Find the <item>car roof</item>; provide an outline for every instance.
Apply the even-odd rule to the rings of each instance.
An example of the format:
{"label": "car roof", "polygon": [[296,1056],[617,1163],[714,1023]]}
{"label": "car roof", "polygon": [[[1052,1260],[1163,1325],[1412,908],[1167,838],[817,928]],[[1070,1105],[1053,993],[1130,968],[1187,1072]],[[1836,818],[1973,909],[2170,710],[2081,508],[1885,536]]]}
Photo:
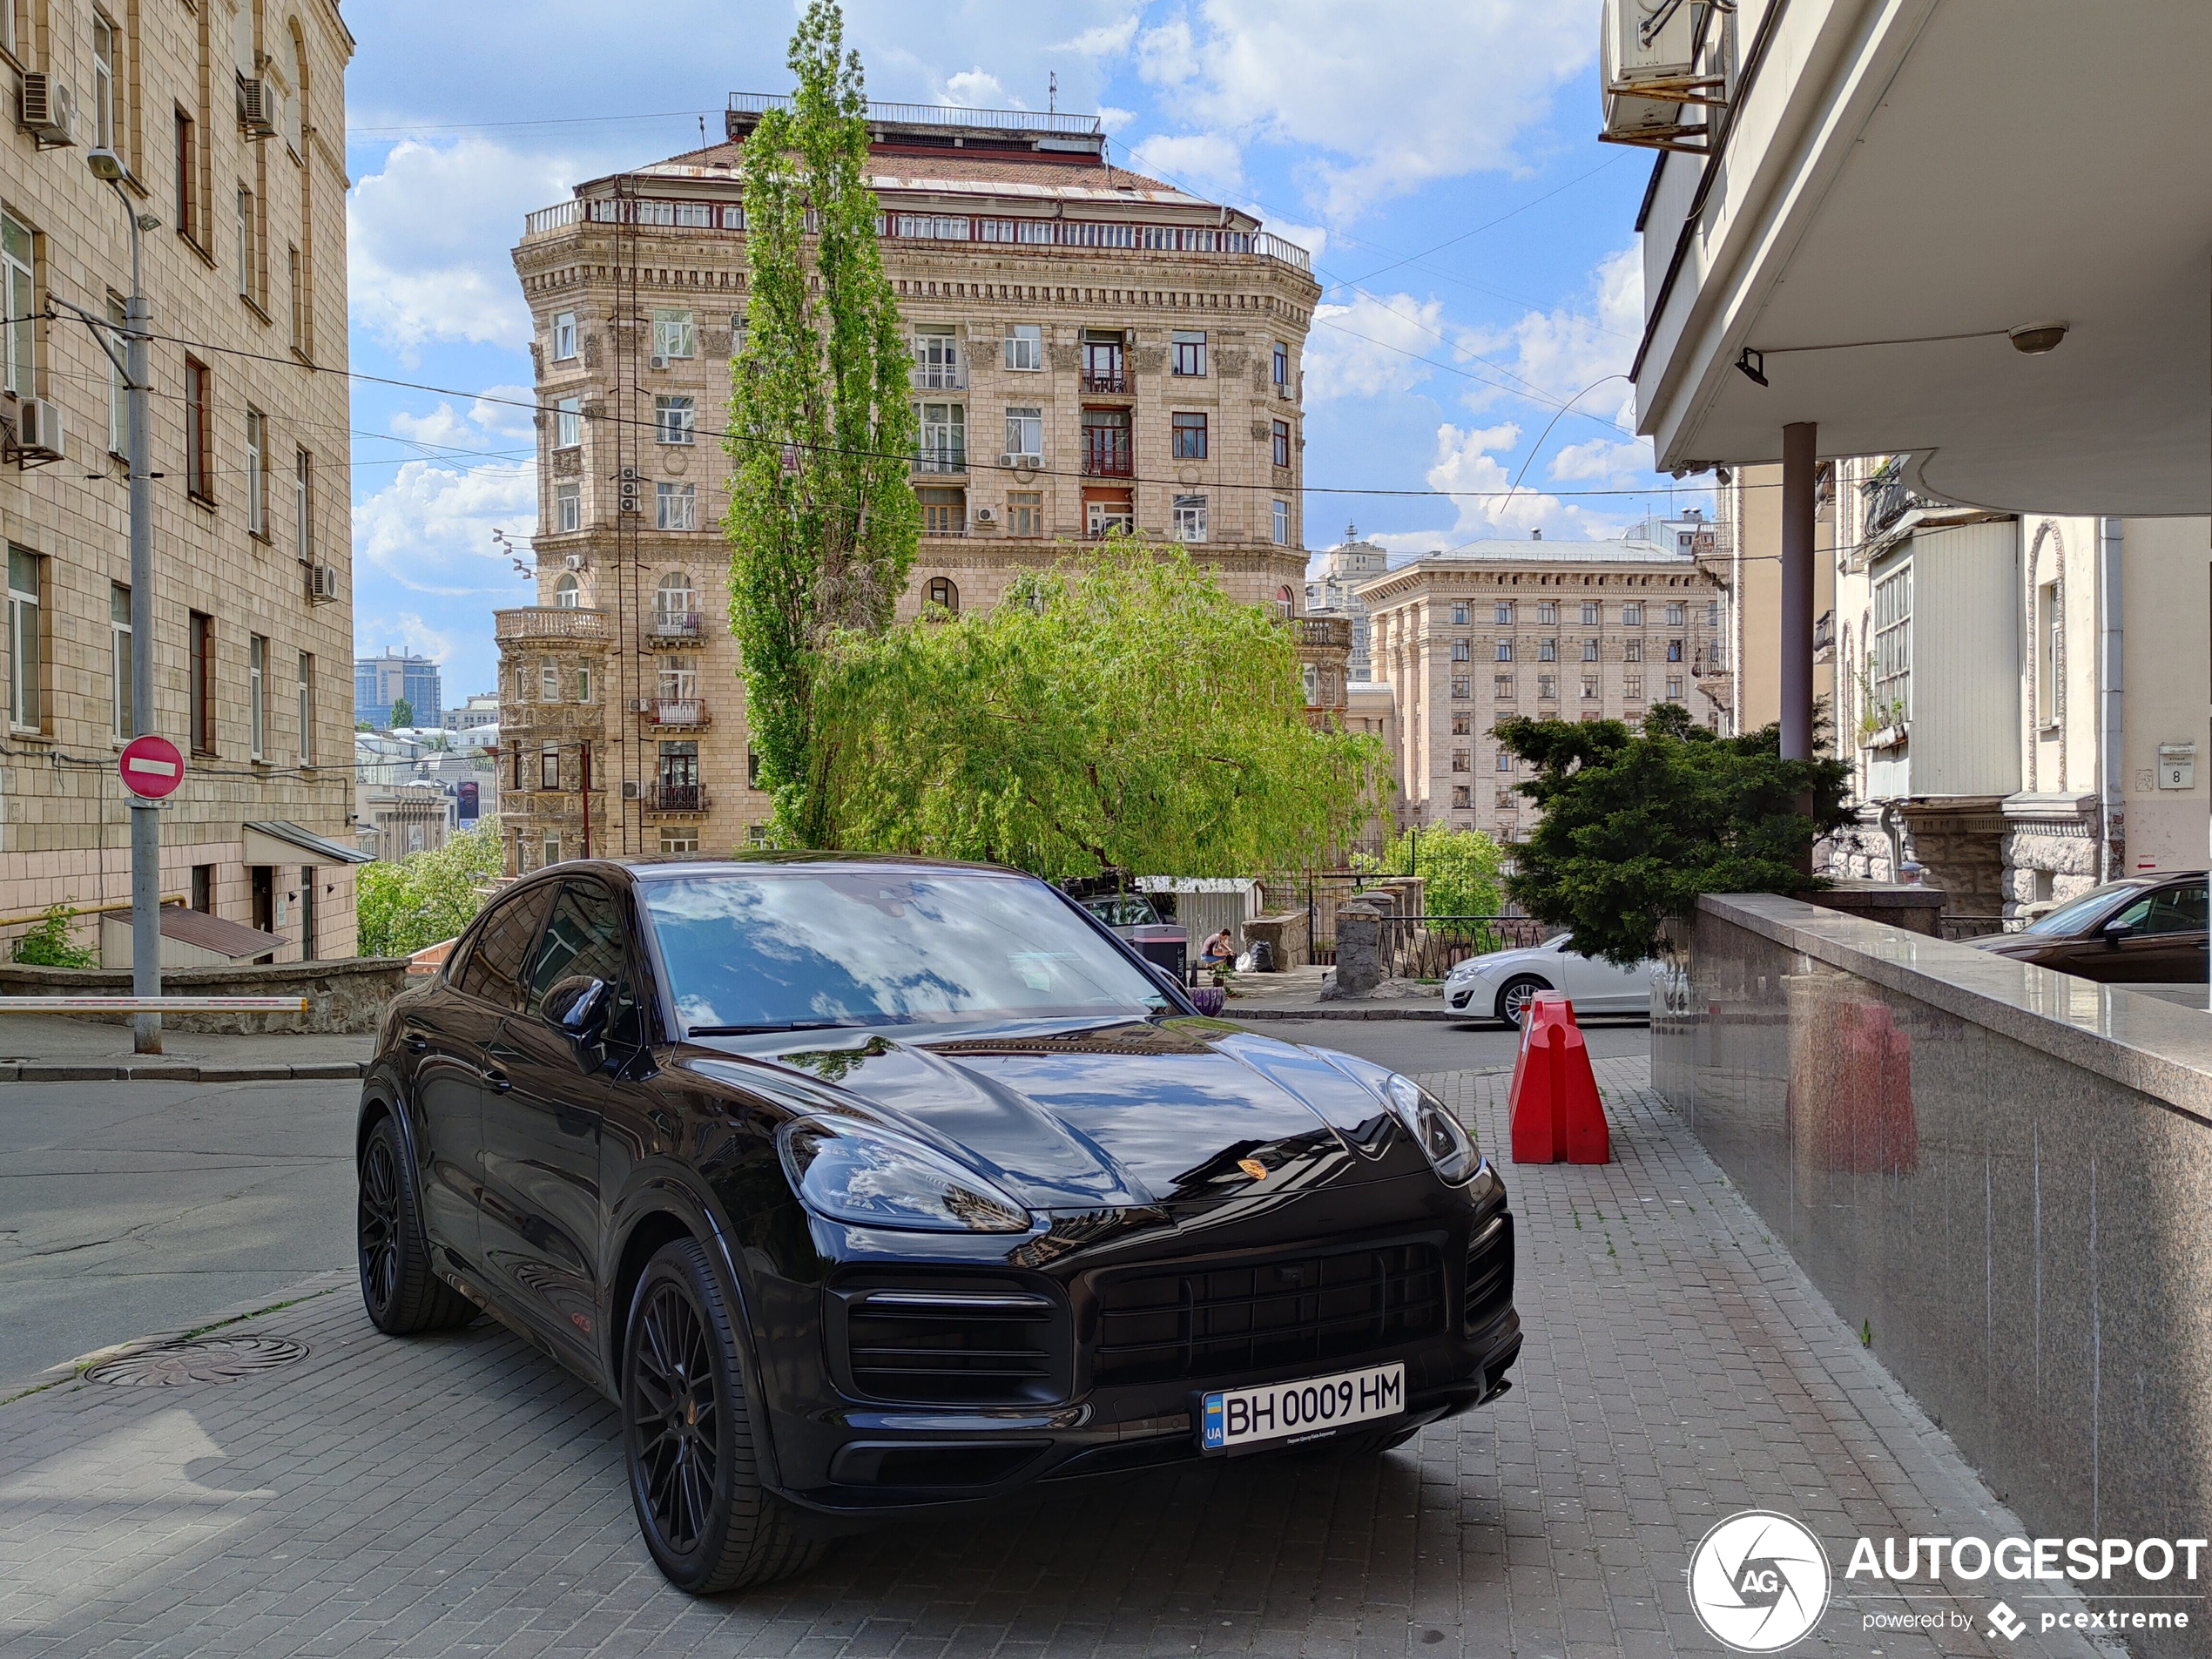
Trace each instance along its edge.
{"label": "car roof", "polygon": [[546,868],[546,873],[623,872],[639,879],[657,880],[679,876],[701,877],[731,877],[772,869],[865,869],[883,873],[907,871],[917,873],[970,874],[1028,878],[1024,872],[999,865],[907,855],[823,852],[748,851],[719,857],[702,857],[693,854],[665,854],[570,861]]}

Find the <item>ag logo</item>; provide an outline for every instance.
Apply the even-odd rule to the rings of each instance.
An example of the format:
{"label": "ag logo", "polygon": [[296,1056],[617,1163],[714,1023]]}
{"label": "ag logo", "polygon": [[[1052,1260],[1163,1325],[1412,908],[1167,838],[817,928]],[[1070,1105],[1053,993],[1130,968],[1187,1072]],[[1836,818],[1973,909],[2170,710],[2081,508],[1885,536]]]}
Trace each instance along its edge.
{"label": "ag logo", "polygon": [[1721,1521],[1706,1534],[1691,1555],[1688,1590],[1693,1610],[1708,1632],[1729,1649],[1745,1653],[1772,1653],[1787,1648],[1810,1633],[1826,1609],[1831,1590],[1831,1568],[1819,1540],[1795,1519],[1772,1512],[1745,1511]]}

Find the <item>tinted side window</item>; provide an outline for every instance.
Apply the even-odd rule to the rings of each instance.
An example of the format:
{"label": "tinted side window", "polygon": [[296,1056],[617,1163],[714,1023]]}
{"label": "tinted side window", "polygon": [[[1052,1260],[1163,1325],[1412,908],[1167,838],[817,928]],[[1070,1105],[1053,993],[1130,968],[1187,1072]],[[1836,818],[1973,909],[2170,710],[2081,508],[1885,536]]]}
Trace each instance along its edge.
{"label": "tinted side window", "polygon": [[457,988],[464,993],[511,1010],[523,1008],[525,967],[552,898],[552,888],[542,886],[497,904],[484,920],[462,968]]}
{"label": "tinted side window", "polygon": [[617,1041],[635,1042],[634,1003],[626,973],[623,914],[619,900],[597,883],[570,883],[564,887],[531,961],[525,989],[527,1012],[536,1015],[549,990],[563,980],[580,975],[603,980],[614,988],[607,1031]]}

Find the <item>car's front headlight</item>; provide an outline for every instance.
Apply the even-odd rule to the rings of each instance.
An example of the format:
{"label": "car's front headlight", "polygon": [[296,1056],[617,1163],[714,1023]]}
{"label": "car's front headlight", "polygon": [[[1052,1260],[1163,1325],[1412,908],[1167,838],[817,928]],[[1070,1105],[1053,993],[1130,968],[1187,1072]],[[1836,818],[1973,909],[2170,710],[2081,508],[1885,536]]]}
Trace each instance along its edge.
{"label": "car's front headlight", "polygon": [[806,1206],[822,1217],[853,1224],[911,1231],[1015,1233],[1029,1231],[1028,1211],[985,1180],[915,1140],[858,1120],[801,1117],[784,1124],[777,1139],[786,1170]]}
{"label": "car's front headlight", "polygon": [[1402,1075],[1393,1074],[1386,1086],[1386,1094],[1394,1114],[1423,1150],[1441,1178],[1453,1185],[1467,1182],[1481,1162],[1471,1136],[1436,1097]]}

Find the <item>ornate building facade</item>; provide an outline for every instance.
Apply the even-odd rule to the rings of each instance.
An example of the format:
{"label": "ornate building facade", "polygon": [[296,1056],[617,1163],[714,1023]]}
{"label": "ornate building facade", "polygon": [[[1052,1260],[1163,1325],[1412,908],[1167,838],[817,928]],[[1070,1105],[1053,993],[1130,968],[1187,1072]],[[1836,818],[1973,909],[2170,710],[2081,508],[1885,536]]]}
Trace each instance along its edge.
{"label": "ornate building facade", "polygon": [[[1298,632],[1315,718],[1341,716],[1348,631],[1341,619],[1305,617],[1301,375],[1304,340],[1318,293],[1304,252],[1264,233],[1251,217],[1110,165],[1093,118],[875,105],[869,118],[884,260],[911,336],[923,536],[900,616],[995,604],[1015,578],[1119,529],[1191,544],[1238,598],[1273,605]],[[580,854],[728,851],[759,838],[771,813],[749,747],[719,524],[731,467],[718,435],[747,290],[740,149],[772,98],[733,97],[723,144],[577,187],[575,199],[530,215],[514,260],[535,320],[541,436],[537,605],[500,613],[503,824],[511,871]]]}
{"label": "ornate building facade", "polygon": [[1486,541],[1419,559],[1360,588],[1373,628],[1375,672],[1394,694],[1393,747],[1400,823],[1480,830],[1504,842],[1524,838],[1534,810],[1514,788],[1528,775],[1491,735],[1498,721],[1513,716],[1639,721],[1651,705],[1668,701],[1696,710],[1692,693],[1720,629],[1718,589],[1690,553],[1641,541]]}

